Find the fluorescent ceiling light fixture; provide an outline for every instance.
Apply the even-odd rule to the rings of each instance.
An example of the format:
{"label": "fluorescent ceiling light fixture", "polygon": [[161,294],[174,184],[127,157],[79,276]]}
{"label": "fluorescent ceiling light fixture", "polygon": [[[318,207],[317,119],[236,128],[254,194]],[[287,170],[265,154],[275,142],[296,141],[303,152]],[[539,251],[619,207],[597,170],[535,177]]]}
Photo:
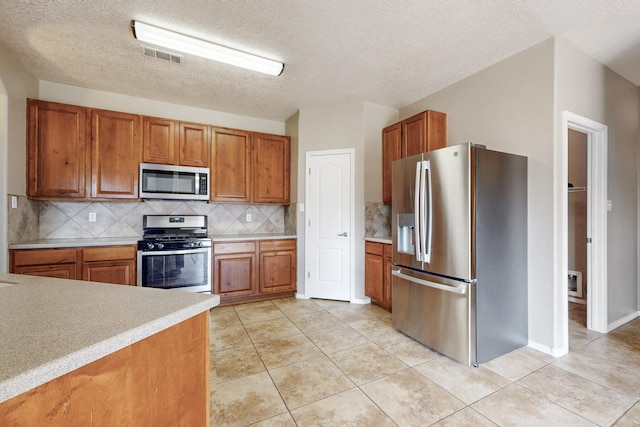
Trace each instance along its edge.
{"label": "fluorescent ceiling light fixture", "polygon": [[241,67],[276,76],[280,75],[284,69],[284,64],[280,62],[251,54],[231,48],[175,32],[134,20],[133,22],[134,36],[138,40],[174,50]]}

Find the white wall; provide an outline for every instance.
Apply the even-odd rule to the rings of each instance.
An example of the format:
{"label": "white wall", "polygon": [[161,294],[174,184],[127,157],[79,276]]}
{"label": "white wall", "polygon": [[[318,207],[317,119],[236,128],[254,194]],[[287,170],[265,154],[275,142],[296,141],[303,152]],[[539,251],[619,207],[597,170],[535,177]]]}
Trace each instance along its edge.
{"label": "white wall", "polygon": [[[637,232],[638,206],[638,93],[637,87],[579,50],[563,39],[557,39],[555,57],[557,81],[557,96],[556,117],[558,121],[564,109],[608,126],[608,199],[612,201],[613,208],[608,214],[607,228],[608,236],[607,282],[608,324],[614,323],[638,311]],[[563,129],[556,121],[555,137],[557,142],[561,141]]]}
{"label": "white wall", "polygon": [[167,118],[245,130],[283,135],[285,127],[283,122],[262,119],[181,105],[134,97],[126,95],[66,85],[45,81],[40,81],[38,99],[96,108]]}
{"label": "white wall", "polygon": [[528,271],[529,297],[529,338],[533,345],[550,353],[553,346],[554,313],[553,306],[553,155],[553,41],[549,40],[532,47],[409,106],[400,110],[400,118],[406,118],[423,110],[431,109],[447,113],[448,125],[448,146],[468,141],[484,144],[489,148],[526,156],[528,160]]}
{"label": "white wall", "polygon": [[26,98],[37,95],[37,82],[26,69],[20,66],[14,55],[0,43],[0,272],[6,272],[8,263],[7,237],[7,194],[26,195],[26,143]]}

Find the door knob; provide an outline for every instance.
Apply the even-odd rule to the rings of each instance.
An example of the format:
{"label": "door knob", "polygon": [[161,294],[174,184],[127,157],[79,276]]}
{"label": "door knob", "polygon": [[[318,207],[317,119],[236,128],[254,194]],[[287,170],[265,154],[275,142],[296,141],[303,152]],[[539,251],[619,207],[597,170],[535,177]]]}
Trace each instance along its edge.
{"label": "door knob", "polygon": [[342,237],[346,237],[348,236],[347,232],[343,232],[343,233],[337,235]]}

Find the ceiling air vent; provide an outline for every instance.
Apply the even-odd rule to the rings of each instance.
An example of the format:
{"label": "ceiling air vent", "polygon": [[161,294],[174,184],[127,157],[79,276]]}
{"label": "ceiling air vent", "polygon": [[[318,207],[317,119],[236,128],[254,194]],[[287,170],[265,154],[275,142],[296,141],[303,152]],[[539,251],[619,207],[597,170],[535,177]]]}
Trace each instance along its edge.
{"label": "ceiling air vent", "polygon": [[174,54],[149,47],[145,46],[141,46],[142,51],[144,56],[147,57],[161,60],[169,62],[176,64],[182,64],[183,56]]}

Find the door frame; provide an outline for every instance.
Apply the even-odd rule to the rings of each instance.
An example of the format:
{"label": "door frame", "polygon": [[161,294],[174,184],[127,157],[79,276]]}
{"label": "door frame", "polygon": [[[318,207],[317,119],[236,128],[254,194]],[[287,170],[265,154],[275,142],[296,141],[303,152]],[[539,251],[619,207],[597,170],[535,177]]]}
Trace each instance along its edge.
{"label": "door frame", "polygon": [[0,206],[4,206],[0,211],[0,243],[0,272],[4,273],[9,271],[8,254],[8,213],[6,208],[8,199],[7,188],[7,176],[6,171],[8,167],[8,103],[9,101],[4,84],[0,77],[0,152],[4,153],[0,157],[2,163],[0,166],[3,171],[0,175]]}
{"label": "door frame", "polygon": [[[355,229],[355,148],[349,148],[347,149],[336,149],[309,151],[305,152],[305,206],[310,207],[310,180],[308,180],[310,159],[315,156],[321,156],[341,154],[348,154],[350,159],[350,186],[349,190],[350,196],[350,227],[349,234],[350,238],[349,247],[350,269],[349,275],[350,285],[350,302],[354,303],[355,289],[355,270],[354,266],[355,256],[355,241],[354,237]],[[304,298],[311,298],[309,289],[308,274],[307,257],[310,252],[310,242],[306,235],[307,229],[309,210],[305,209],[304,227],[305,239],[305,260],[304,264],[305,268],[304,278],[305,282],[304,288],[305,292]]]}
{"label": "door frame", "polygon": [[556,243],[561,245],[557,253],[555,284],[556,315],[558,320],[556,324],[556,336],[561,337],[559,344],[560,355],[568,353],[568,294],[567,289],[568,267],[568,133],[569,129],[586,134],[588,159],[587,172],[587,205],[588,227],[592,241],[587,247],[588,284],[587,301],[587,328],[602,333],[608,332],[607,283],[607,166],[608,126],[568,111],[562,111],[562,137],[560,155],[556,157],[556,166],[560,172],[559,178],[555,184],[561,212]]}

